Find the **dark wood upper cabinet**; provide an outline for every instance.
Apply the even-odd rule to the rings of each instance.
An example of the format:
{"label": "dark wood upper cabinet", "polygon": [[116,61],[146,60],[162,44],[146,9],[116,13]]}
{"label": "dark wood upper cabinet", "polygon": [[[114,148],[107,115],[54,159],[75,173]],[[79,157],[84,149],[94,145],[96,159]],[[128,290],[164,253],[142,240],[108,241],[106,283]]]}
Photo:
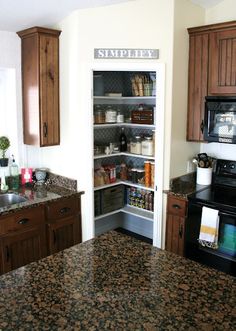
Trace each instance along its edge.
{"label": "dark wood upper cabinet", "polygon": [[234,30],[230,30],[212,33],[210,35],[209,52],[209,56],[211,60],[209,70],[209,94],[225,94],[236,95],[236,26]]}
{"label": "dark wood upper cabinet", "polygon": [[203,141],[204,110],[205,104],[205,96],[210,95],[236,95],[236,21],[221,23],[197,27],[188,29],[189,35],[189,67],[188,90],[188,108],[187,131],[187,141]]}
{"label": "dark wood upper cabinet", "polygon": [[23,117],[24,143],[28,145],[36,145],[42,147],[56,145],[60,144],[60,132],[59,109],[59,36],[61,31],[43,28],[36,27],[17,32],[21,39],[22,65],[22,82],[23,104]]}
{"label": "dark wood upper cabinet", "polygon": [[208,34],[201,34],[197,35],[190,35],[189,67],[188,96],[188,108],[187,131],[187,139],[191,141],[203,141],[204,110],[204,98],[207,94],[208,58]]}

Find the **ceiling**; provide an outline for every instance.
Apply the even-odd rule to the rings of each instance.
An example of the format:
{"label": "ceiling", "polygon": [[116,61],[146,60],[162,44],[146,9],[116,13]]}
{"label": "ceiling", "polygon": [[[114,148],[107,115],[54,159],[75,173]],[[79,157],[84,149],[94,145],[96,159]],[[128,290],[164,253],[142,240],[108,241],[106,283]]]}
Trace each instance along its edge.
{"label": "ceiling", "polygon": [[207,8],[206,9],[214,6],[218,4],[224,0],[190,0],[194,3],[203,7],[203,8]]}
{"label": "ceiling", "polygon": [[[10,31],[14,32],[33,26],[40,26],[51,27],[68,15],[73,11],[77,9],[110,5],[131,1],[136,1],[134,0],[0,0],[0,31]],[[208,8],[217,4],[224,0],[190,0],[194,3],[206,8]]]}
{"label": "ceiling", "polygon": [[0,0],[0,31],[10,31],[14,32],[33,26],[40,26],[51,27],[68,15],[73,11],[78,9],[95,7],[115,4],[135,0]]}

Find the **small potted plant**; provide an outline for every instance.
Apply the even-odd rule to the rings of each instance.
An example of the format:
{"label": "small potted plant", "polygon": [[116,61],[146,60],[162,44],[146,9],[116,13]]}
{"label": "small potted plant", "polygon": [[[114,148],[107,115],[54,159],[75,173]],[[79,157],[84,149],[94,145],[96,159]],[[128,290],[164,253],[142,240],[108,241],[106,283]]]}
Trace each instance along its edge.
{"label": "small potted plant", "polygon": [[1,136],[0,139],[0,152],[1,150],[0,165],[1,167],[5,167],[8,166],[8,158],[6,156],[6,152],[7,150],[10,146],[10,140],[5,136]]}

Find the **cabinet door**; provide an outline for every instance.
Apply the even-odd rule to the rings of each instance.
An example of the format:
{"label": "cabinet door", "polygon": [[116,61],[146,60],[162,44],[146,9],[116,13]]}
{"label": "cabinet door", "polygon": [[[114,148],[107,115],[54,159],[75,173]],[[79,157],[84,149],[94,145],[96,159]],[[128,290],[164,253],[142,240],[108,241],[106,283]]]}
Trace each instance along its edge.
{"label": "cabinet door", "polygon": [[39,54],[40,62],[40,121],[40,146],[46,146],[55,145],[60,143],[59,128],[59,54],[59,41],[57,37],[52,36],[42,34],[44,35],[40,35],[40,56]]}
{"label": "cabinet door", "polygon": [[188,108],[187,131],[187,140],[192,141],[203,141],[204,110],[205,97],[207,94],[208,68],[208,34],[199,34],[197,35],[190,35],[189,43],[189,67],[188,90]]}
{"label": "cabinet door", "polygon": [[166,237],[166,250],[170,251],[179,255],[184,256],[184,236],[185,218],[174,215],[168,214],[167,216]]}
{"label": "cabinet door", "polygon": [[167,211],[166,234],[166,250],[170,251],[179,255],[184,256],[184,242],[185,224],[185,220],[187,209],[187,202],[185,199],[170,195],[167,202]]}
{"label": "cabinet door", "polygon": [[209,94],[223,94],[223,95],[227,94],[236,95],[236,29],[233,30],[229,30],[218,32],[214,32],[210,33],[209,56]]}
{"label": "cabinet door", "polygon": [[44,257],[47,255],[46,244],[45,226],[40,226],[40,227],[30,228],[23,232],[12,233],[2,237],[1,242],[2,270],[3,274],[4,273],[17,268]]}
{"label": "cabinet door", "polygon": [[81,242],[80,218],[80,217],[81,216],[74,216],[63,219],[61,219],[55,222],[51,223],[48,224],[48,236],[49,254],[52,254],[60,251]]}

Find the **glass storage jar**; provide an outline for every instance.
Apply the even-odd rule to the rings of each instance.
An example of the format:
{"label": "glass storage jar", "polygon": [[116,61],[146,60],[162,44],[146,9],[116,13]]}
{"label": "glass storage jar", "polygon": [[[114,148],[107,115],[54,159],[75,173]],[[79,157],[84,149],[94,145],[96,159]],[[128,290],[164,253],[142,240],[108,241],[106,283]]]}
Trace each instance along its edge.
{"label": "glass storage jar", "polygon": [[141,154],[141,137],[137,135],[138,136],[136,136],[131,140],[130,147],[130,152],[133,154]]}
{"label": "glass storage jar", "polygon": [[117,111],[113,108],[110,106],[108,106],[105,114],[105,122],[108,123],[116,123],[117,119]]}
{"label": "glass storage jar", "polygon": [[94,114],[94,124],[104,124],[105,122],[105,112],[101,107],[97,105],[96,107],[95,105]]}
{"label": "glass storage jar", "polygon": [[142,149],[142,155],[151,156],[153,156],[154,152],[153,143],[152,137],[150,136],[145,136],[144,139],[141,144],[142,146],[141,151]]}

